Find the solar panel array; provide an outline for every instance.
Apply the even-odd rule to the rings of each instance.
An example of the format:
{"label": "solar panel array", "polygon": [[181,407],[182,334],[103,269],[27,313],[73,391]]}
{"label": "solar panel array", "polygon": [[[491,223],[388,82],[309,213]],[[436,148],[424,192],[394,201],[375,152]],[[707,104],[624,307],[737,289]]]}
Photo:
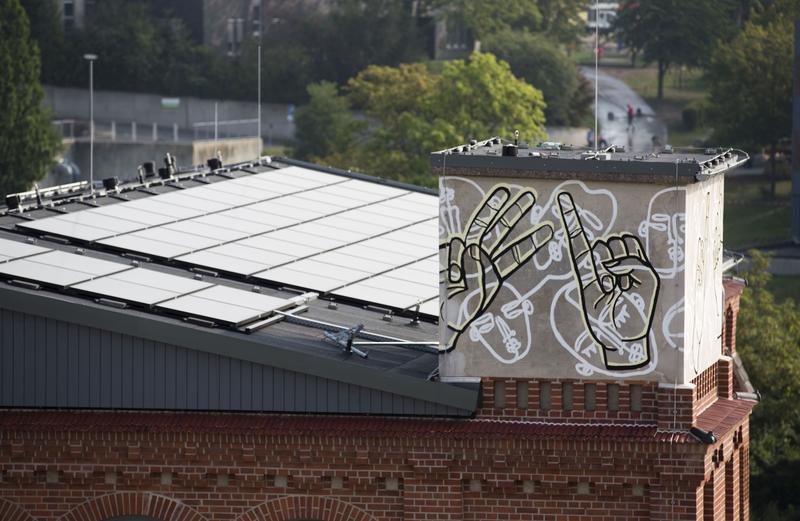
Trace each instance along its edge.
{"label": "solar panel array", "polygon": [[18,224],[22,228],[94,243],[120,250],[225,272],[278,284],[306,289],[402,309],[419,306],[421,313],[438,316],[438,222],[438,201],[435,196],[297,167],[288,167],[154,196]]}
{"label": "solar panel array", "polygon": [[0,259],[0,276],[8,279],[47,285],[94,297],[109,299],[128,304],[135,304],[152,308],[168,313],[204,319],[216,323],[237,327],[269,315],[275,311],[293,306],[293,301],[269,296],[106,260],[41,247],[0,238],[0,250],[4,259]]}

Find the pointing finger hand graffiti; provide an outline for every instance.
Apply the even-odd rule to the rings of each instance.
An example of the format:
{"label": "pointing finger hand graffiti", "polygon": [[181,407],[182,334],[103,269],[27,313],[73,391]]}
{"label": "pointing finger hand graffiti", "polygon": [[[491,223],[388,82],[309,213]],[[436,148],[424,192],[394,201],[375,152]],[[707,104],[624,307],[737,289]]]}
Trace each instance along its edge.
{"label": "pointing finger hand graffiti", "polygon": [[447,300],[451,299],[457,295],[477,293],[476,297],[465,300],[466,306],[443,306],[447,327],[452,333],[448,347],[453,348],[460,334],[489,308],[503,283],[507,279],[553,238],[553,227],[548,223],[530,226],[530,213],[537,197],[531,189],[524,189],[513,195],[509,187],[500,185],[484,198],[469,220],[463,234],[453,236],[440,248],[447,248]]}
{"label": "pointing finger hand graffiti", "polygon": [[[603,360],[608,369],[632,369],[645,366],[649,361],[649,334],[653,319],[660,281],[657,273],[648,259],[638,238],[628,233],[611,235],[604,239],[597,239],[590,245],[577,208],[570,193],[562,192],[557,196],[562,223],[567,234],[568,248],[579,292],[583,316],[587,330],[594,340],[602,349]],[[633,358],[609,360],[609,351],[616,351],[620,345],[627,345],[626,351],[640,354]]]}

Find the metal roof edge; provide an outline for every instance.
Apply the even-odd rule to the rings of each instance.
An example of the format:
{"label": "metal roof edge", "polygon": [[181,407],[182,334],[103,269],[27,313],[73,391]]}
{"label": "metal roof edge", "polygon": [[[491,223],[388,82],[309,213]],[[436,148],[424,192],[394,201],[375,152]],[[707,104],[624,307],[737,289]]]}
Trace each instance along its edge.
{"label": "metal roof edge", "polygon": [[687,184],[699,181],[696,177],[700,169],[699,165],[693,162],[667,163],[616,160],[594,161],[568,158],[485,156],[434,153],[430,155],[430,165],[433,171],[441,175],[445,174],[447,169],[458,169],[457,175],[474,176],[500,176],[505,174],[509,177],[568,179],[581,179],[611,182],[635,182],[644,183]]}
{"label": "metal roof edge", "polygon": [[341,176],[393,187],[426,194],[431,195],[438,195],[438,189],[429,188],[366,174],[332,167],[328,167],[312,163],[280,156],[273,156],[273,160],[289,165],[301,167]]}
{"label": "metal roof edge", "polygon": [[36,290],[0,285],[0,300],[2,308],[143,338],[196,350],[329,379],[460,409],[465,417],[477,409],[479,389],[434,382],[364,367],[346,361],[317,356],[281,347],[278,343],[306,345],[301,342],[277,338],[275,343],[258,342],[243,334],[219,330],[212,330],[190,324],[176,323],[171,319],[141,314],[135,311],[111,308],[87,301],[76,302],[67,300],[56,294],[42,294]]}

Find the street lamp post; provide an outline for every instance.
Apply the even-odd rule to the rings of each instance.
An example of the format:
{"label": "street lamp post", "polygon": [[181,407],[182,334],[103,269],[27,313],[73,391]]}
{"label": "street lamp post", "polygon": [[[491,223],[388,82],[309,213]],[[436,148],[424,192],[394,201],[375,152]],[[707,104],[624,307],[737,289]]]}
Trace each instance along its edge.
{"label": "street lamp post", "polygon": [[95,54],[86,54],[83,56],[89,63],[89,79],[90,101],[90,192],[93,197],[94,195],[94,186],[93,163],[94,142],[95,134],[94,112],[93,107],[93,63],[99,57]]}

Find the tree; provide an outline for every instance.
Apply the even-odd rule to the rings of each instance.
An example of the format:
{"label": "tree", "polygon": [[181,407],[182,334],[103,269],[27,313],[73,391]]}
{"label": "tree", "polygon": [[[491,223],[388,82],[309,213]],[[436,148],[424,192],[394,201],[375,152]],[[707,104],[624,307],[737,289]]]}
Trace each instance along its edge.
{"label": "tree", "polygon": [[790,514],[800,512],[800,505],[795,488],[800,479],[800,359],[800,309],[792,299],[778,304],[768,289],[771,276],[768,270],[769,258],[754,250],[749,252],[752,266],[747,274],[748,289],[743,293],[737,327],[737,348],[752,383],[762,396],[761,402],[754,410],[751,419],[751,485],[753,510],[762,514],[758,519],[797,519]]}
{"label": "tree", "polygon": [[0,68],[3,72],[0,76],[0,161],[0,193],[10,193],[29,189],[32,183],[44,175],[51,164],[58,149],[58,142],[48,114],[42,106],[43,91],[39,82],[40,69],[39,52],[35,43],[30,39],[29,26],[26,14],[18,0],[0,0]]}
{"label": "tree", "polygon": [[586,8],[586,0],[537,0],[538,8],[541,15],[540,30],[550,39],[563,44],[572,45],[578,43],[585,26],[581,16]]}
{"label": "tree", "polygon": [[713,0],[629,0],[622,4],[619,13],[614,22],[614,27],[624,42],[635,53],[641,52],[647,63],[657,62],[658,72],[658,99],[663,100],[663,85],[665,75],[672,65],[698,66],[704,64],[718,38],[726,34],[732,24],[710,23],[711,20],[725,20],[731,15],[721,5]]}
{"label": "tree", "polygon": [[440,74],[434,74],[423,64],[402,65],[398,67],[370,66],[348,82],[346,89],[354,107],[361,110],[376,124],[366,132],[356,154],[350,157],[348,166],[355,166],[369,173],[425,184],[435,184],[429,174],[428,159],[431,152],[465,142],[472,138],[483,138],[495,135],[510,136],[518,129],[524,139],[534,141],[544,137],[544,103],[541,92],[513,75],[508,64],[497,60],[492,54],[474,53],[468,59],[444,63]]}
{"label": "tree", "polygon": [[579,81],[579,75],[573,62],[545,35],[526,31],[511,31],[495,34],[484,40],[483,46],[486,51],[495,54],[498,58],[508,62],[514,74],[542,91],[546,105],[545,114],[548,124],[561,125],[577,125],[584,120],[589,111],[591,99],[585,104],[586,96],[579,91],[582,85]]}
{"label": "tree", "polygon": [[494,33],[523,28],[534,29],[541,25],[542,19],[537,0],[496,0],[492,2],[486,2],[471,0],[427,0],[422,11],[433,13],[440,17],[447,17],[461,22],[478,40]]}
{"label": "tree", "polygon": [[778,141],[791,134],[792,90],[793,31],[792,18],[779,18],[763,26],[749,21],[741,33],[730,43],[718,46],[713,55],[708,70],[709,84],[709,119],[715,130],[715,137],[718,141],[750,148],[768,145],[770,153],[772,195],[775,196],[776,149]]}
{"label": "tree", "polygon": [[301,159],[314,160],[339,154],[343,157],[352,147],[355,134],[363,126],[353,116],[350,110],[350,101],[345,97],[339,96],[336,84],[329,82],[322,82],[307,86],[310,102],[296,110],[295,118],[296,128],[296,136],[299,146],[293,150],[294,155]]}

